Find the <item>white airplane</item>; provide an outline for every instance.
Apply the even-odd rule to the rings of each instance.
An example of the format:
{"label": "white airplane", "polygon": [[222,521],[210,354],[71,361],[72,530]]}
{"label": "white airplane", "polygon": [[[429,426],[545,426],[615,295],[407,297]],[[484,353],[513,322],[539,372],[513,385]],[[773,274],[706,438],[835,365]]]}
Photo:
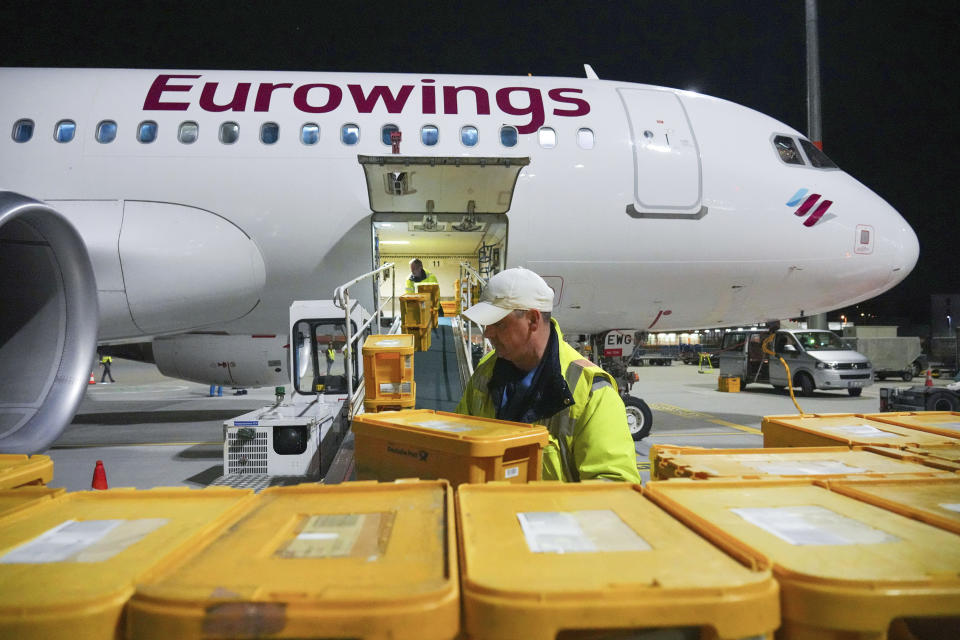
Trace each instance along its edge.
{"label": "white airplane", "polygon": [[287,313],[293,299],[329,298],[334,287],[385,261],[421,256],[449,294],[461,259],[488,269],[521,265],[542,274],[556,291],[555,314],[566,333],[594,334],[614,328],[695,329],[818,313],[871,298],[899,283],[918,260],[918,240],[906,221],[882,198],[841,170],[798,131],[744,106],[691,92],[597,78],[588,67],[587,78],[276,72],[49,69],[0,69],[0,126],[8,130],[0,146],[0,451],[42,451],[70,421],[86,387],[95,344],[152,343],[154,360],[164,373],[211,384],[280,385],[286,378]]}

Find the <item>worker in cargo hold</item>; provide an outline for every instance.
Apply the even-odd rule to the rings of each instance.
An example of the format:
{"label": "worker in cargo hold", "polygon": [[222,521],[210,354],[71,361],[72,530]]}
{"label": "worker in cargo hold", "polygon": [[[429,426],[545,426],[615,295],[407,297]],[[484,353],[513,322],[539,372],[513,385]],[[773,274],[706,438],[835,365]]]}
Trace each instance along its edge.
{"label": "worker in cargo hold", "polygon": [[434,274],[427,271],[423,268],[422,260],[418,258],[414,258],[410,262],[411,275],[407,278],[405,290],[407,294],[412,294],[416,292],[416,285],[422,283],[429,283],[438,284],[438,280]]}
{"label": "worker in cargo hold", "polygon": [[612,377],[580,354],[563,340],[559,325],[552,317],[553,291],[537,273],[521,268],[512,268],[493,276],[481,294],[480,302],[463,312],[467,318],[485,327],[484,334],[496,348],[480,361],[456,409],[461,414],[545,425],[550,432],[550,441],[543,453],[543,479],[569,481],[600,479],[641,482],[636,465],[635,447],[627,426],[625,408]]}

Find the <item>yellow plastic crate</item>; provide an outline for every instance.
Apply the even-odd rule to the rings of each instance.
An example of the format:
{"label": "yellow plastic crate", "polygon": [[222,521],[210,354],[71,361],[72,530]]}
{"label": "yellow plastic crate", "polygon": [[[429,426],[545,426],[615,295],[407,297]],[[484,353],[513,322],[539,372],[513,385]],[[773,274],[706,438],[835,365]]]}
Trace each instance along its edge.
{"label": "yellow plastic crate", "polygon": [[827,481],[825,485],[832,490],[950,531],[960,535],[960,477],[948,478],[915,479],[899,478],[890,478],[881,480],[849,479]]}
{"label": "yellow plastic crate", "polygon": [[548,432],[544,427],[429,410],[410,410],[388,413],[356,415],[352,425],[355,438],[355,460],[358,479],[389,481],[401,478],[444,478],[454,485],[502,480],[523,483],[541,478],[542,450],[549,440]]}
{"label": "yellow plastic crate", "polygon": [[416,293],[429,296],[429,301],[428,306],[433,309],[435,309],[439,306],[440,300],[439,284],[433,283],[416,283]]}
{"label": "yellow plastic crate", "polygon": [[0,520],[0,638],[55,638],[116,640],[124,606],[137,583],[149,577],[154,569],[179,559],[199,548],[236,520],[252,504],[253,492],[220,487],[201,490],[166,488],[141,491],[130,489],[68,493],[47,501],[44,506],[32,508]]}
{"label": "yellow plastic crate", "polygon": [[414,336],[407,334],[373,335],[367,337],[362,348],[362,353],[364,362],[365,398],[369,400],[389,399],[405,399],[415,397],[414,382]]}
{"label": "yellow plastic crate", "polygon": [[780,585],[783,623],[776,637],[782,640],[823,638],[846,639],[886,638],[891,625],[900,626],[904,620],[920,617],[948,618],[960,615],[960,536],[800,480],[784,480],[764,483],[735,481],[706,483],[679,479],[649,483],[644,489],[647,496],[703,536],[720,545],[734,539],[750,547],[758,562],[769,562]]}
{"label": "yellow plastic crate", "polygon": [[956,472],[960,472],[960,444],[956,445],[934,445],[923,447],[907,447],[901,451],[902,455],[909,456],[911,460],[930,466],[942,469],[950,470]]}
{"label": "yellow plastic crate", "polygon": [[400,296],[401,319],[401,323],[404,333],[415,333],[415,328],[423,328],[429,326],[430,318],[430,296],[425,294],[406,294]]}
{"label": "yellow plastic crate", "polygon": [[430,349],[432,342],[432,331],[431,327],[427,327],[419,330],[414,336],[415,351],[427,351]]}
{"label": "yellow plastic crate", "polygon": [[948,471],[938,470],[920,463],[907,461],[868,450],[862,447],[808,447],[748,449],[707,449],[696,447],[680,447],[668,445],[655,445],[650,449],[651,468],[654,478],[660,480],[678,477],[713,480],[726,478],[763,479],[790,477],[838,477],[849,476],[881,478],[892,475],[925,478],[951,475]]}
{"label": "yellow plastic crate", "polygon": [[946,412],[930,411],[928,412],[893,412],[870,414],[857,414],[872,420],[927,432],[936,435],[957,439],[960,445],[960,412]]}
{"label": "yellow plastic crate", "polygon": [[762,427],[765,448],[787,447],[848,446],[877,446],[899,448],[910,446],[921,446],[951,444],[960,445],[960,440],[928,433],[861,417],[855,414],[807,414],[803,415],[769,416],[763,418]]}
{"label": "yellow plastic crate", "polygon": [[44,486],[26,486],[21,488],[0,490],[0,518],[32,508],[42,506],[48,501],[65,493],[65,489],[55,489]]}
{"label": "yellow plastic crate", "polygon": [[359,640],[450,640],[459,631],[459,591],[452,489],[443,481],[387,484],[353,482],[329,486],[314,484],[270,488],[260,493],[255,507],[239,522],[210,545],[177,566],[141,581],[128,607],[127,637],[148,640],[216,638],[349,638]]}
{"label": "yellow plastic crate", "polygon": [[53,463],[50,457],[45,455],[35,455],[31,456],[16,454],[0,454],[0,489],[10,489],[27,485],[44,485],[53,479]]}
{"label": "yellow plastic crate", "polygon": [[718,376],[718,390],[722,392],[740,392],[740,378],[735,376]]}
{"label": "yellow plastic crate", "polygon": [[465,634],[472,640],[538,640],[635,637],[630,631],[652,628],[699,627],[712,629],[700,637],[726,639],[767,636],[779,625],[778,589],[767,565],[737,562],[750,554],[746,547],[729,539],[714,547],[644,498],[638,485],[598,482],[576,483],[537,482],[525,485],[492,484],[459,486],[457,496]]}

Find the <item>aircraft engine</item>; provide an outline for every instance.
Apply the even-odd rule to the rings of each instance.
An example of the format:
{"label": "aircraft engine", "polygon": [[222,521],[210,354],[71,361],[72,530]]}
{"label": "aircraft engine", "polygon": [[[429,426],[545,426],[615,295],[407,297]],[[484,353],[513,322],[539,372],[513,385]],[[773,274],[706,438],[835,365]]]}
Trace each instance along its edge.
{"label": "aircraft engine", "polygon": [[0,191],[0,453],[37,453],[47,449],[71,421],[85,392],[96,354],[98,323],[97,287],[89,254],[81,236],[67,219],[45,204],[10,191]]}
{"label": "aircraft engine", "polygon": [[153,344],[153,358],[158,368],[164,375],[206,384],[248,387],[275,386],[287,384],[289,377],[287,371],[288,351],[286,347],[288,341],[286,336],[226,335],[191,333],[154,339]]}

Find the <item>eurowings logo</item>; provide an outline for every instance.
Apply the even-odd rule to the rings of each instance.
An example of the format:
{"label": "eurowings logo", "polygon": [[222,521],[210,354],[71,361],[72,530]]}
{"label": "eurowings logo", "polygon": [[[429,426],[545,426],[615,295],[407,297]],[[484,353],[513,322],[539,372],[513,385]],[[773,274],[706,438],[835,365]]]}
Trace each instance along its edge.
{"label": "eurowings logo", "polygon": [[[828,210],[833,203],[831,200],[822,200],[817,204],[822,195],[814,193],[808,196],[808,189],[800,188],[790,199],[785,205],[789,207],[793,207],[800,204],[799,208],[794,212],[797,217],[805,217],[816,204],[817,206],[809,216],[803,223],[805,227],[812,227],[823,219]],[[834,217],[832,214],[825,219]]]}

